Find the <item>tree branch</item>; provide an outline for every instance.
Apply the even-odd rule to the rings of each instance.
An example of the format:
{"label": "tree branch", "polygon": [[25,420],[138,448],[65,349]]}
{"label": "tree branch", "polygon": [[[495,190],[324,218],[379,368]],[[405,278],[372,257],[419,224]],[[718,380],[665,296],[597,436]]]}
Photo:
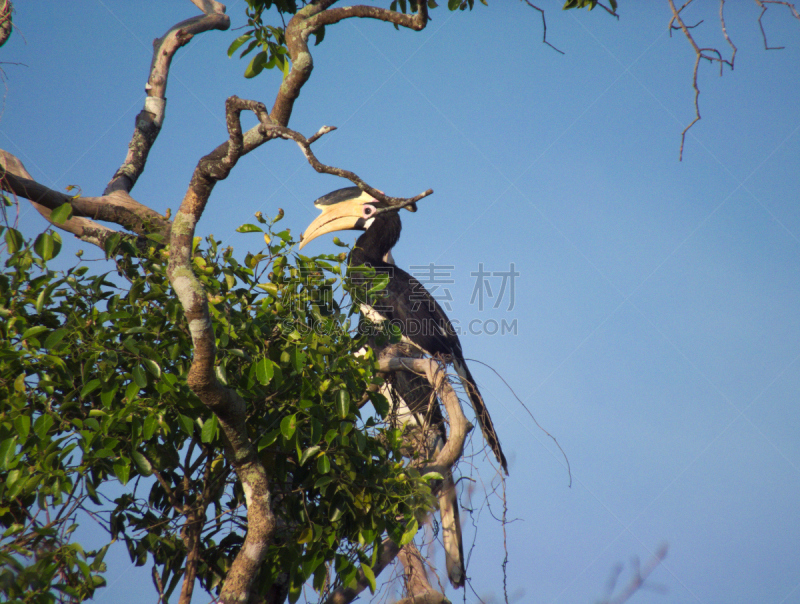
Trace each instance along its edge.
{"label": "tree branch", "polygon": [[527,5],[531,8],[539,12],[541,15],[543,27],[543,38],[542,42],[550,47],[559,53],[563,55],[565,53],[547,41],[547,27],[545,18],[545,14],[544,10],[535,5],[528,0],[524,0]]}
{"label": "tree branch", "polygon": [[335,127],[327,126],[322,127],[315,135],[308,139],[301,134],[293,130],[273,123],[267,128],[270,135],[287,140],[292,140],[297,143],[310,165],[319,173],[335,175],[349,180],[363,190],[377,199],[386,202],[390,207],[377,210],[376,214],[411,206],[418,201],[432,194],[433,190],[429,189],[414,197],[408,198],[391,197],[386,195],[381,191],[372,187],[351,171],[325,165],[318,160],[311,149],[311,144],[324,135],[336,129]]}
{"label": "tree branch", "polygon": [[[319,2],[306,5],[295,14],[286,26],[285,33],[287,47],[291,61],[291,69],[281,85],[269,116],[276,126],[288,127],[294,104],[313,70],[313,59],[308,47],[308,38],[316,30],[323,26],[353,17],[378,19],[419,31],[427,25],[428,20],[427,3],[419,2],[420,12],[413,15],[405,15],[384,9],[367,6],[344,7],[340,9],[328,10],[338,0],[322,0]],[[259,125],[252,128],[243,134],[243,156],[274,137]],[[210,156],[221,156],[227,153],[227,141],[216,149]]]}
{"label": "tree branch", "polygon": [[763,25],[762,19],[768,7],[765,4],[777,4],[786,6],[791,12],[796,19],[800,20],[800,14],[793,3],[780,0],[755,0],[756,4],[762,9],[758,19],[760,29],[764,43],[765,50],[774,50],[783,49],[783,46],[772,47],[768,45],[767,38]]}
{"label": "tree branch", "polygon": [[[652,572],[662,563],[666,556],[669,548],[666,544],[662,544],[656,552],[650,559],[644,567],[640,569],[638,559],[634,559],[634,565],[635,569],[631,580],[617,596],[612,598],[607,598],[598,602],[598,604],[623,604],[629,600],[636,592],[642,588]],[[612,577],[609,586],[609,592],[613,592],[618,574],[623,569],[620,565]]]}
{"label": "tree branch", "polygon": [[166,104],[165,94],[171,61],[178,49],[187,44],[197,34],[212,30],[227,30],[230,25],[230,18],[224,14],[225,6],[212,0],[191,0],[206,14],[185,20],[171,27],[163,37],[154,41],[154,49],[149,78],[145,86],[147,96],[143,109],[136,117],[134,134],[129,144],[127,156],[106,187],[104,194],[119,191],[130,192],[144,169],[147,158],[163,124]]}
{"label": "tree branch", "polygon": [[[695,60],[692,79],[695,96],[694,100],[695,112],[695,117],[685,128],[681,135],[681,143],[679,153],[679,161],[681,160],[687,132],[691,127],[701,119],[699,107],[699,100],[700,90],[697,83],[699,62],[703,59],[720,64],[720,75],[722,75],[722,69],[726,64],[733,70],[733,59],[735,55],[736,48],[728,38],[722,13],[724,0],[720,7],[721,24],[726,39],[733,49],[733,54],[730,60],[723,58],[721,53],[715,48],[700,48],[694,39],[690,31],[691,27],[686,25],[679,14],[694,0],[687,0],[681,8],[677,9],[673,0],[667,0],[673,14],[669,24],[670,36],[673,29],[680,29],[695,52]],[[673,25],[677,22],[678,26]]]}
{"label": "tree branch", "polygon": [[388,357],[382,356],[378,361],[379,372],[386,373],[397,371],[408,371],[425,376],[440,399],[445,406],[449,419],[450,429],[448,435],[447,442],[431,462],[419,468],[421,473],[435,471],[443,474],[451,469],[462,454],[465,441],[468,434],[473,428],[472,424],[466,419],[455,391],[449,381],[442,365],[433,359],[423,358],[398,357],[394,356]]}
{"label": "tree branch", "polygon": [[171,222],[156,212],[139,203],[122,190],[100,197],[76,197],[53,190],[35,181],[18,158],[7,152],[0,149],[0,188],[29,200],[38,212],[49,221],[52,210],[66,203],[72,207],[73,217],[62,224],[53,224],[57,227],[73,234],[80,239],[103,248],[105,240],[118,232],[93,221],[97,220],[115,223],[141,236],[152,233],[159,233],[166,236],[171,228]]}
{"label": "tree branch", "polygon": [[377,7],[361,5],[331,9],[336,0],[326,0],[317,4],[309,4],[297,12],[286,26],[286,42],[292,64],[290,72],[284,81],[277,96],[270,115],[275,122],[281,126],[288,126],[294,103],[299,96],[300,91],[313,70],[313,59],[308,47],[308,39],[312,32],[324,26],[333,24],[349,18],[369,18],[383,21],[418,31],[424,29],[428,21],[427,3],[421,0],[418,4],[418,12],[412,16]]}
{"label": "tree branch", "polygon": [[428,579],[423,558],[415,544],[412,542],[402,547],[397,556],[404,569],[405,587],[409,597],[399,601],[407,604],[426,602],[439,604],[449,602],[444,595],[436,591],[431,585]]}
{"label": "tree branch", "polygon": [[187,379],[188,386],[218,419],[226,441],[226,452],[242,484],[247,506],[247,529],[244,542],[229,571],[220,597],[223,602],[247,602],[275,531],[276,521],[272,511],[268,477],[247,432],[245,403],[235,390],[223,386],[216,377],[214,370],[216,352],[214,331],[204,287],[194,274],[192,266],[192,247],[196,225],[202,215],[215,184],[226,177],[244,152],[240,116],[242,110],[253,110],[264,127],[269,117],[263,104],[232,96],[226,102],[226,117],[230,139],[222,156],[216,150],[199,161],[181,205],[175,217],[170,239],[170,259],[167,272],[170,281],[182,305],[189,324],[194,353]]}

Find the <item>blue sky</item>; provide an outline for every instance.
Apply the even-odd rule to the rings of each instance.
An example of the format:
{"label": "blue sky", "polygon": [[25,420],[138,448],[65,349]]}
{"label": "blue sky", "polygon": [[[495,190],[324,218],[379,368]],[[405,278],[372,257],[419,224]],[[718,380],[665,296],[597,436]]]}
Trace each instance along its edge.
{"label": "blue sky", "polygon": [[[296,106],[291,126],[309,136],[324,124],[340,127],[315,145],[320,160],[354,171],[389,194],[409,196],[433,188],[417,214],[403,214],[404,233],[394,253],[398,265],[450,267],[438,292],[452,297],[452,319],[485,330],[461,334],[465,354],[495,368],[570,458],[572,488],[561,455],[493,371],[472,363],[509,460],[507,538],[509,593],[516,602],[592,602],[600,598],[615,564],[624,563],[623,583],[636,555],[644,561],[665,541],[670,554],[650,580],[662,590],[643,590],[632,601],[660,603],[800,603],[800,206],[798,196],[800,22],[772,6],[763,20],[772,44],[785,50],[764,51],[755,3],[726,3],[727,30],[739,49],[734,72],[701,65],[701,121],[688,134],[682,163],[678,161],[680,133],[693,117],[691,78],[694,54],[681,34],[668,35],[668,3],[621,1],[619,22],[599,11],[563,13],[556,2],[547,2],[548,38],[564,55],[542,44],[540,16],[520,2],[477,7],[472,13],[451,14],[441,7],[424,33],[398,32],[384,24],[353,20],[328,29],[324,43],[314,50],[315,70]],[[5,106],[0,123],[0,146],[18,156],[35,178],[56,189],[76,183],[86,195],[98,195],[124,158],[135,117],[143,103],[152,39],[197,11],[189,2],[79,0],[74,2],[16,3],[18,29],[1,52],[7,77]],[[170,74],[166,123],[133,196],[157,210],[177,209],[198,158],[224,140],[223,102],[231,94],[272,103],[280,80],[273,72],[248,81],[241,76],[246,63],[225,56],[238,31],[203,33],[178,53]],[[259,210],[272,216],[280,206],[295,234],[316,215],[312,200],[347,183],[313,172],[292,142],[274,141],[243,159],[228,179],[217,186],[199,229],[243,250],[250,242],[234,230]],[[467,525],[471,587],[488,601],[502,601],[503,530],[481,501],[496,478],[475,434],[475,457],[461,464],[476,510]],[[131,602],[154,596],[148,574],[132,568],[122,547],[112,559],[111,585],[96,601]],[[492,274],[518,270],[512,309],[508,289],[499,305],[470,303],[480,265]],[[724,47],[716,2],[695,2],[686,18],[701,45]],[[45,226],[34,210],[22,207],[21,230],[32,237]],[[244,25],[243,2],[229,2],[234,28]],[[517,325],[517,334],[486,334],[504,320]],[[310,254],[334,250],[324,236],[307,247]],[[65,235],[65,255],[80,248]],[[496,299],[502,277],[489,278]],[[500,513],[500,501],[491,495],[491,512]]]}

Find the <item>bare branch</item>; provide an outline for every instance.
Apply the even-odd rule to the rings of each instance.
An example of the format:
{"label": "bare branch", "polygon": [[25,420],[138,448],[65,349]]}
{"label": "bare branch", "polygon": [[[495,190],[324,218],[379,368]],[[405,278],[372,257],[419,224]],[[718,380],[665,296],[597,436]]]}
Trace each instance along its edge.
{"label": "bare branch", "polygon": [[159,233],[166,236],[171,226],[171,222],[159,214],[136,201],[123,191],[119,191],[100,197],[76,197],[50,189],[34,180],[19,159],[6,151],[0,150],[0,185],[2,189],[29,200],[44,218],[50,220],[51,211],[66,203],[72,207],[73,216],[63,224],[53,224],[57,227],[73,234],[80,239],[103,248],[106,240],[117,231],[94,222],[96,220],[115,223],[141,236],[152,233]]}
{"label": "bare branch", "polygon": [[377,210],[376,214],[409,206],[432,194],[433,190],[429,189],[412,198],[401,198],[387,196],[381,191],[372,187],[351,171],[326,165],[320,162],[311,149],[311,144],[325,134],[336,129],[335,127],[325,126],[308,140],[301,134],[288,128],[272,124],[267,127],[267,132],[274,137],[295,141],[298,145],[309,163],[317,172],[327,174],[335,175],[349,180],[363,190],[377,199],[386,202],[390,207]]}
{"label": "bare branch", "polygon": [[[642,588],[652,572],[657,568],[666,557],[668,550],[667,544],[662,544],[656,552],[645,565],[644,568],[640,568],[638,559],[634,559],[633,563],[634,569],[633,575],[629,583],[621,592],[621,593],[612,599],[608,598],[599,602],[598,604],[623,604],[629,600],[636,592]],[[622,568],[618,564],[613,573],[609,585],[609,592],[612,592]]]}
{"label": "bare branch", "polygon": [[542,21],[543,27],[543,43],[549,46],[558,52],[563,55],[565,53],[557,48],[547,41],[546,37],[547,33],[547,29],[544,10],[533,4],[528,0],[524,0],[527,5],[541,14]]}
{"label": "bare branch", "polygon": [[430,593],[435,591],[430,584],[422,557],[417,547],[411,542],[402,548],[398,554],[398,558],[404,568],[405,587],[407,591],[411,596],[415,596]]}
{"label": "bare branch", "polygon": [[287,126],[292,112],[293,106],[303,86],[310,76],[313,69],[313,59],[308,47],[308,39],[312,32],[324,26],[333,24],[348,18],[368,18],[380,20],[418,31],[424,29],[428,21],[427,3],[423,1],[417,3],[419,13],[408,15],[385,9],[371,6],[357,6],[329,9],[336,0],[325,0],[318,3],[306,5],[293,16],[285,30],[287,47],[292,64],[292,68],[282,84],[270,114],[273,120],[280,126]]}
{"label": "bare branch", "polygon": [[597,5],[604,9],[607,12],[611,15],[617,18],[618,21],[620,17],[618,13],[616,13],[615,9],[606,6],[602,3],[598,1]]}
{"label": "bare branch", "polygon": [[[732,71],[734,69],[734,65],[737,48],[732,41],[728,35],[727,31],[726,24],[724,17],[724,10],[725,0],[720,0],[720,9],[719,11],[721,28],[724,36],[729,45],[732,48],[732,52],[730,60],[730,65]],[[720,64],[720,68],[722,71],[722,64]]]}
{"label": "bare branch", "polygon": [[[465,417],[457,396],[449,381],[442,365],[434,359],[394,356],[396,349],[388,347],[381,350],[378,359],[378,368],[381,373],[390,373],[398,371],[408,371],[425,376],[436,394],[445,405],[449,418],[450,429],[446,444],[436,453],[435,458],[427,463],[423,462],[418,468],[421,473],[436,471],[443,475],[449,474],[456,461],[461,457],[466,437],[473,427]],[[407,580],[414,578],[408,586],[411,597],[401,601],[408,603],[418,603],[443,604],[449,602],[441,593],[437,592],[430,586],[423,566],[415,562],[414,552],[419,555],[412,543],[401,549],[393,542],[387,539],[383,542],[381,555],[378,563],[372,570],[377,577],[395,557],[399,557],[404,566]],[[359,572],[356,589],[342,587],[333,592],[324,604],[346,604],[352,601],[370,585],[365,577]],[[421,456],[426,459],[427,454]]]}
{"label": "bare branch", "polygon": [[450,604],[450,601],[443,594],[434,591],[434,592],[427,593],[403,599],[396,602],[396,604]]}
{"label": "bare branch", "polygon": [[772,47],[768,45],[767,38],[763,25],[762,19],[768,7],[765,4],[777,4],[786,6],[792,13],[796,19],[800,20],[800,14],[794,4],[786,1],[776,0],[755,0],[756,4],[762,9],[758,19],[760,29],[764,43],[765,50],[777,50],[786,48],[782,46]]}
{"label": "bare branch", "polygon": [[[712,63],[717,61],[720,65],[720,75],[722,75],[722,68],[726,65],[733,69],[733,55],[730,61],[723,58],[719,50],[715,48],[700,48],[689,31],[691,27],[686,25],[679,13],[694,0],[688,0],[680,9],[676,8],[673,0],[667,0],[673,14],[669,23],[670,33],[672,29],[680,29],[696,53],[692,79],[695,96],[694,100],[695,112],[695,117],[685,128],[681,135],[681,142],[679,154],[679,160],[681,160],[687,132],[693,125],[701,119],[699,104],[700,89],[697,82],[699,64],[702,58]],[[722,27],[726,38],[733,49],[734,56],[736,49],[730,41],[725,30],[724,18],[722,16],[722,5],[720,9]],[[677,27],[673,24],[677,22]]]}
{"label": "bare branch", "polygon": [[223,14],[227,11],[225,5],[221,3],[214,0],[191,0],[191,2],[197,6],[203,13],[208,14],[216,13]]}
{"label": "bare branch", "polygon": [[[327,10],[338,0],[322,0],[315,3],[306,5],[294,15],[285,28],[286,43],[291,61],[291,69],[281,85],[272,109],[269,114],[274,126],[287,127],[295,102],[313,70],[313,59],[307,44],[309,36],[318,28],[349,18],[374,18],[419,31],[426,26],[428,20],[427,3],[419,2],[419,12],[413,15],[405,15],[396,12],[369,6],[358,6]],[[275,133],[269,131],[260,124],[243,133],[243,146],[241,154],[245,155],[275,137]],[[217,158],[227,154],[227,146],[229,142],[224,142],[208,156]],[[307,142],[312,143],[326,132],[320,132]],[[377,198],[382,198],[372,190],[364,189]]]}
{"label": "bare branch", "polygon": [[179,48],[187,44],[197,34],[212,30],[228,30],[231,20],[224,14],[225,6],[212,0],[198,0],[193,2],[207,14],[188,19],[175,25],[162,37],[154,41],[154,49],[149,78],[145,86],[147,96],[143,109],[136,117],[135,128],[125,160],[106,187],[105,194],[120,190],[130,192],[143,171],[150,151],[161,129],[165,115],[166,99],[165,95],[170,66],[173,57]]}
{"label": "bare branch", "polygon": [[379,371],[385,373],[397,371],[408,371],[425,376],[445,406],[449,418],[450,430],[448,434],[447,442],[432,462],[420,467],[420,472],[424,473],[434,471],[444,474],[453,467],[462,454],[465,441],[468,434],[473,428],[472,424],[466,419],[457,396],[447,377],[446,373],[441,365],[433,359],[386,356],[380,358],[378,363]]}

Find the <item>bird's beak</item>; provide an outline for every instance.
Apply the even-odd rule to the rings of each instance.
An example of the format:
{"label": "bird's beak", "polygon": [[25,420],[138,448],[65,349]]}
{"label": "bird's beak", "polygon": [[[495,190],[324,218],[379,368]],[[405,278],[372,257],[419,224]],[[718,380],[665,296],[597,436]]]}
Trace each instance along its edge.
{"label": "bird's beak", "polygon": [[369,195],[362,193],[357,197],[329,205],[323,205],[317,206],[323,211],[307,228],[301,237],[301,241],[298,249],[302,249],[310,241],[324,234],[337,231],[354,229],[362,217],[363,207],[365,203],[376,200]]}

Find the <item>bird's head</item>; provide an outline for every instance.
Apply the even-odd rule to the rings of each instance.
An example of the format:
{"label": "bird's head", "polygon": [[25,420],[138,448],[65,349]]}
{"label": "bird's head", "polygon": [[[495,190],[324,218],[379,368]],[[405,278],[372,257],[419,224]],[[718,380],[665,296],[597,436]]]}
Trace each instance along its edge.
{"label": "bird's head", "polygon": [[[301,238],[299,249],[303,248],[307,243],[323,234],[337,231],[350,230],[367,231],[379,216],[397,212],[378,213],[377,211],[389,207],[386,203],[378,200],[356,187],[348,187],[336,190],[321,197],[314,202],[315,206],[321,210],[321,214],[308,226]],[[410,211],[416,211],[415,203],[405,207]]]}

